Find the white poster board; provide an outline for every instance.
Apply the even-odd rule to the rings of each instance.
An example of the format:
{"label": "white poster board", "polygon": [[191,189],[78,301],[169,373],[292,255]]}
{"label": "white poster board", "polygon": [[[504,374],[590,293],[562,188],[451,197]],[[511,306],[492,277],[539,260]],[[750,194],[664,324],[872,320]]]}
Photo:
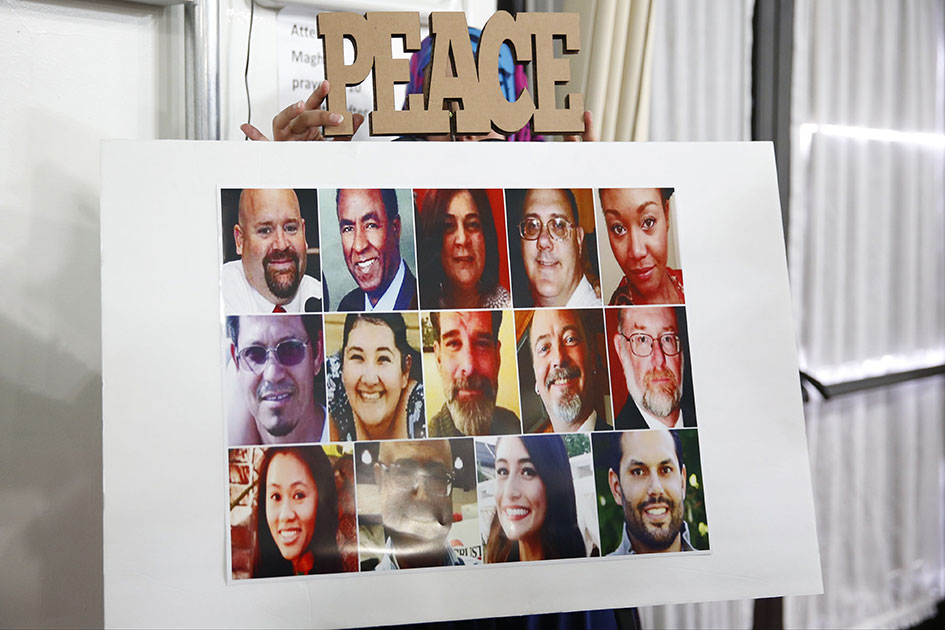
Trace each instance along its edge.
{"label": "white poster board", "polygon": [[[440,143],[340,144],[105,142],[102,162],[104,557],[106,626],[224,626],[341,627],[813,593],[822,590],[788,283],[772,149],[769,144],[570,144]],[[676,237],[685,275],[685,298],[692,378],[695,383],[702,476],[711,546],[707,553],[655,554],[389,572],[376,571],[278,580],[229,580],[227,513],[230,497],[222,398],[219,198],[221,188],[559,188],[609,188],[671,186],[675,189]]]}

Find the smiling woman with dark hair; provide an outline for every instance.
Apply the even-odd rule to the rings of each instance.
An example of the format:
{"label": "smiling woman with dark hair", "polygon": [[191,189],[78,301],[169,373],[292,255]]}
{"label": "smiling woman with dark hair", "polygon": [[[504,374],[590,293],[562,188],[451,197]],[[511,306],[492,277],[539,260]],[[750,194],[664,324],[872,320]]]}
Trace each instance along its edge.
{"label": "smiling woman with dark hair", "polygon": [[338,499],[331,465],[321,446],[307,447],[275,447],[267,449],[260,466],[256,515],[256,543],[252,574],[254,578],[343,572],[344,568],[336,537],[338,526]]}
{"label": "smiling woman with dark hair", "polygon": [[332,441],[421,438],[426,436],[422,374],[419,352],[408,343],[406,322],[400,313],[351,313],[345,316],[341,351],[327,360],[328,402]]}
{"label": "smiling woman with dark hair", "polygon": [[495,453],[496,491],[496,513],[492,521],[486,546],[486,561],[492,563],[525,560],[537,560],[586,557],[587,551],[578,525],[573,478],[566,447],[561,437],[556,435],[536,435],[525,437],[503,437],[498,440]]}
{"label": "smiling woman with dark hair", "polygon": [[510,305],[509,291],[499,283],[500,249],[494,220],[487,193],[482,190],[452,189],[429,190],[424,200],[419,216],[421,239],[419,251],[429,254],[418,263],[421,286],[421,307],[427,309],[454,308],[504,308]]}

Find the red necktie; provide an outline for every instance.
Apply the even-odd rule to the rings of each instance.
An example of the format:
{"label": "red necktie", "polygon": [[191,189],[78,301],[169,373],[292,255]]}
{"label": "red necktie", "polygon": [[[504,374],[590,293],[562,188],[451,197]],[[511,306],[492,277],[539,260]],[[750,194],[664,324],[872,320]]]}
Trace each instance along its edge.
{"label": "red necktie", "polygon": [[272,312],[275,313],[286,313],[286,310],[280,305],[276,305],[273,310]]}

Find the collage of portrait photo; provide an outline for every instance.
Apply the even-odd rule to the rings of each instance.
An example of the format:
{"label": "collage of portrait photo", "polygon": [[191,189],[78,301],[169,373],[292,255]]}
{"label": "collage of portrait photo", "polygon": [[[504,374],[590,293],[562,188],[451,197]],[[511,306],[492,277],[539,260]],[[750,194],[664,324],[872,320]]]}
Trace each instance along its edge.
{"label": "collage of portrait photo", "polygon": [[227,520],[231,580],[657,553],[709,552],[709,545],[681,261],[676,230],[676,197],[672,188],[582,189],[228,189],[220,190],[223,411],[229,469],[230,505]]}

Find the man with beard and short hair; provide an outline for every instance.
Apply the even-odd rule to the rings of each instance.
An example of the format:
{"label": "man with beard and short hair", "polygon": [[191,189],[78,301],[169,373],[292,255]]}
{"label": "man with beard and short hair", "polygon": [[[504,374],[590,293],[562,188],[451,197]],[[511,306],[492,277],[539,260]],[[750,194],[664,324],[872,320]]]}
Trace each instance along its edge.
{"label": "man with beard and short hair", "polygon": [[447,542],[452,524],[453,507],[452,490],[455,479],[450,442],[446,440],[425,440],[421,441],[385,441],[380,444],[374,471],[381,503],[381,517],[386,537],[385,554],[374,570],[385,570],[444,566],[458,566],[477,563],[476,559],[458,555]]}
{"label": "man with beard and short hair", "polygon": [[622,307],[618,312],[617,329],[613,337],[613,344],[624,374],[629,395],[626,403],[615,419],[616,429],[662,429],[696,426],[695,410],[685,362],[684,335],[685,314],[682,307],[641,307]]}
{"label": "man with beard and short hair", "polygon": [[535,390],[543,404],[548,419],[535,432],[552,432],[601,431],[611,429],[597,409],[603,405],[594,378],[596,374],[589,337],[580,311],[568,310],[541,309],[534,311],[528,331],[528,345],[530,350],[535,379]]}
{"label": "man with beard and short hair", "polygon": [[392,189],[339,189],[336,194],[336,206],[343,254],[347,268],[358,286],[343,297],[338,306],[338,311],[374,311],[413,310],[417,308],[417,280],[400,254],[400,242],[402,223],[398,207],[396,191]]}
{"label": "man with beard and short hair", "polygon": [[628,431],[618,434],[596,434],[595,440],[610,440],[616,443],[611,451],[617,454],[608,471],[608,484],[614,499],[623,509],[625,525],[621,543],[609,556],[662,552],[695,551],[690,541],[688,525],[683,518],[687,479],[686,468],[683,460],[681,442],[677,431]]}
{"label": "man with beard and short hair", "polygon": [[230,342],[230,354],[235,370],[234,395],[243,399],[234,403],[228,413],[247,413],[252,419],[250,426],[230,427],[229,445],[309,443],[329,441],[329,429],[321,391],[316,396],[315,381],[323,363],[321,315],[292,315],[279,317],[256,315],[252,316],[228,316],[225,321]]}
{"label": "man with beard and short hair", "polygon": [[322,289],[320,281],[305,274],[307,259],[307,245],[305,237],[305,222],[301,216],[298,197],[293,189],[243,189],[239,199],[239,218],[233,229],[237,253],[242,259],[224,263],[221,273],[222,290],[225,310],[228,315],[259,313],[295,313],[321,311]]}
{"label": "man with beard and short hair", "polygon": [[434,437],[454,437],[466,435],[500,435],[521,433],[521,422],[511,410],[496,406],[501,345],[498,335],[502,319],[502,311],[481,311],[459,312],[444,311],[430,313],[435,339],[433,347],[446,401],[441,409],[429,422],[429,436]]}

